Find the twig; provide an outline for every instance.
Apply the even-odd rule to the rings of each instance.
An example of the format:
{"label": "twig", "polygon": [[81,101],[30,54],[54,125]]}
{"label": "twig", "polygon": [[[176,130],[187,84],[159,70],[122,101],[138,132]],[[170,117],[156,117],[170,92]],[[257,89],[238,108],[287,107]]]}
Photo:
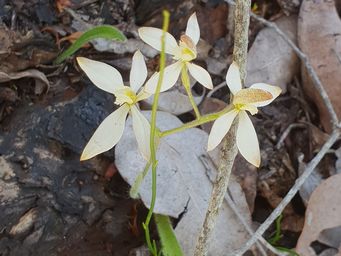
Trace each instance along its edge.
{"label": "twig", "polygon": [[[214,229],[219,210],[222,204],[226,193],[231,172],[234,161],[238,151],[237,149],[236,142],[237,119],[235,119],[228,133],[223,140],[223,145],[221,151],[221,159],[216,180],[213,185],[213,188],[207,212],[205,218],[197,243],[194,254],[196,256],[202,256],[207,255],[208,251],[209,243],[211,237]],[[235,8],[235,13],[234,18],[235,24],[234,39],[234,49],[233,56],[234,60],[238,65],[240,69],[242,83],[243,81],[243,84],[246,76],[246,67],[248,39],[248,33],[250,16],[251,0],[237,0],[237,4]]]}
{"label": "twig", "polygon": [[[236,215],[237,217],[244,226],[247,232],[252,236],[254,232],[242,215],[239,210],[237,206],[234,202],[230,195],[232,193],[226,193],[225,196],[225,200],[227,204],[233,211]],[[217,167],[210,157],[204,156],[200,156],[199,158],[202,163],[205,167],[207,176],[212,183],[216,180]],[[260,242],[264,242],[262,241],[258,242],[256,242],[256,245],[260,252],[262,256],[267,256],[266,252],[265,251]],[[266,243],[268,242],[264,240]]]}
{"label": "twig", "polygon": [[226,86],[226,81],[222,82],[218,85],[216,86],[212,89],[212,90],[207,93],[206,97],[208,98],[210,97],[216,92],[222,88]]}
{"label": "twig", "polygon": [[[274,22],[267,21],[267,20],[251,12],[250,11],[250,16],[268,27],[272,28],[285,40],[288,45],[292,47],[292,48],[296,54],[300,59],[305,66],[306,69],[313,82],[314,87],[316,88],[321,96],[328,111],[331,117],[332,124],[335,129],[339,123],[338,117],[328,95],[323,86],[319,78],[307,57],[295,44]],[[235,2],[232,0],[224,0],[231,5],[235,5]]]}
{"label": "twig", "polygon": [[[251,228],[243,217],[239,210],[237,206],[232,199],[228,193],[227,193],[225,197],[225,199],[233,211],[241,222],[249,234],[252,236],[254,235],[254,230]],[[267,241],[262,237],[260,237],[259,240],[266,248],[275,254],[281,256],[285,256],[288,254],[286,253],[281,252],[275,248]],[[258,246],[258,248],[262,254],[263,256],[264,254],[264,250]]]}
{"label": "twig", "polygon": [[[248,233],[252,236],[254,234],[254,230],[252,229],[244,218],[238,207],[231,196],[232,194],[230,190],[225,195],[225,200],[227,204],[232,210],[243,225]],[[215,181],[215,175],[217,172],[217,167],[210,157],[202,156],[198,157],[202,163],[205,167],[207,176],[212,183]],[[284,256],[288,254],[284,253],[283,253],[279,251],[275,248],[262,237],[261,237],[258,243],[256,240],[256,245],[262,255],[267,255],[262,246],[262,244],[269,250],[275,254],[280,256]]]}
{"label": "twig", "polygon": [[340,135],[339,129],[335,129],[332,133],[329,138],[322,147],[318,153],[307,165],[304,171],[300,177],[296,180],[295,185],[291,188],[287,194],[276,208],[265,221],[257,230],[254,234],[249,240],[240,250],[236,251],[233,255],[240,256],[244,254],[257,240],[261,238],[263,234],[268,228],[276,219],[281,213],[288,204],[299,190],[304,183],[314,170],[323,157],[338,139]]}
{"label": "twig", "polygon": [[289,125],[282,134],[275,147],[277,148],[275,149],[280,149],[282,146],[284,141],[293,129],[298,128],[306,128],[307,125],[306,124],[298,123],[293,123]]}

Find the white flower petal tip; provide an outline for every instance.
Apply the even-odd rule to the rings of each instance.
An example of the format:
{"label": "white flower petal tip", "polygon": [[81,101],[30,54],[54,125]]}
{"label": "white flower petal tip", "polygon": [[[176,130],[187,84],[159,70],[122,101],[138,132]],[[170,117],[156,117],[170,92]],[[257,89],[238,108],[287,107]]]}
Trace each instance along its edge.
{"label": "white flower petal tip", "polygon": [[99,154],[109,150],[116,145],[122,136],[124,130],[126,117],[129,111],[129,107],[126,103],[119,108],[108,116],[104,120],[97,129],[85,147],[81,156],[81,161],[89,159]]}
{"label": "white flower petal tip", "polygon": [[244,158],[250,163],[258,168],[260,165],[261,160],[260,153],[259,144],[256,132],[252,123],[252,122],[245,111],[240,111],[238,117],[239,115],[239,121],[237,131],[236,140],[239,151]]}
{"label": "white flower petal tip", "polygon": [[139,90],[145,81],[148,73],[146,64],[144,58],[143,54],[138,50],[134,53],[132,60],[132,64],[130,74],[130,86],[135,93]]}
{"label": "white flower petal tip", "polygon": [[116,88],[123,86],[123,80],[121,74],[113,67],[105,63],[88,59],[83,57],[77,57],[77,61],[80,67],[86,74],[93,83],[99,88],[112,94]]}
{"label": "white flower petal tip", "polygon": [[150,124],[148,121],[135,105],[131,109],[133,125],[133,127],[137,142],[139,150],[144,158],[148,161],[150,158]]}
{"label": "white flower petal tip", "polygon": [[200,30],[199,25],[197,19],[196,13],[193,13],[188,20],[187,25],[186,31],[185,34],[190,37],[195,45],[197,45],[197,44],[200,39]]}
{"label": "white flower petal tip", "polygon": [[187,66],[190,73],[197,81],[205,87],[209,89],[213,89],[213,83],[211,77],[207,71],[203,68],[202,67],[192,63],[187,63]]}
{"label": "white flower petal tip", "polygon": [[[167,90],[174,86],[179,77],[183,65],[181,61],[178,61],[168,66],[164,69],[164,74],[160,92],[166,91]],[[146,83],[145,88],[146,92],[153,94],[155,93],[157,86],[159,78],[159,72],[155,72],[152,76]]]}
{"label": "white flower petal tip", "polygon": [[[138,33],[140,37],[143,41],[159,51],[161,51],[161,39],[163,31],[161,29],[150,27],[142,27],[138,29]],[[166,32],[165,35],[165,53],[174,55],[178,53],[179,46],[178,46],[177,42],[173,36],[170,33]]]}
{"label": "white flower petal tip", "polygon": [[238,113],[235,109],[223,115],[216,120],[213,125],[208,139],[207,151],[210,151],[217,147],[228,132],[234,120]]}
{"label": "white flower petal tip", "polygon": [[229,68],[226,75],[226,82],[232,94],[235,94],[242,89],[242,86],[241,81],[239,68],[236,62],[232,62],[232,63]]}

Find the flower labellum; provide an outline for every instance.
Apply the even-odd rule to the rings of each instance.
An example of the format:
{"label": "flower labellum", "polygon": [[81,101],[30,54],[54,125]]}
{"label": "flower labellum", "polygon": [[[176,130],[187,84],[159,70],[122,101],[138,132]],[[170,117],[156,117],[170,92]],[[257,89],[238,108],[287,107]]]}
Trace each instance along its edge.
{"label": "flower labellum", "polygon": [[[196,46],[200,38],[200,31],[196,15],[194,12],[189,18],[185,34],[181,36],[178,44],[175,39],[170,33],[166,32],[165,37],[165,52],[173,56],[173,58],[176,62],[166,67],[164,71],[164,79],[161,88],[161,92],[165,91],[174,86],[179,77],[182,69],[186,68],[193,77],[202,85],[209,89],[213,88],[212,80],[208,72],[203,68],[190,62],[197,57]],[[159,51],[161,51],[161,42],[162,30],[157,28],[149,27],[141,27],[138,31],[140,37],[143,41]],[[155,93],[159,75],[157,71],[148,81],[145,86],[146,90],[151,93]]]}
{"label": "flower labellum", "polygon": [[258,108],[269,104],[280,95],[281,91],[279,87],[270,85],[263,83],[257,83],[252,85],[248,88],[242,90],[239,68],[237,64],[234,61],[229,68],[226,77],[226,82],[233,96],[232,105],[233,103],[233,109],[227,113],[218,118],[214,123],[211,130],[208,141],[208,151],[213,150],[222,140],[229,130],[235,118],[238,116],[238,124],[236,138],[237,146],[242,156],[250,163],[257,167],[260,165],[260,155],[259,144],[256,132],[252,123],[246,111],[253,115],[258,112]]}
{"label": "flower labellum", "polygon": [[99,126],[85,147],[81,156],[81,160],[86,160],[91,158],[110,149],[115,146],[123,135],[126,119],[129,112],[132,116],[133,126],[139,149],[144,158],[148,160],[150,155],[149,141],[150,125],[147,119],[143,116],[138,107],[137,103],[142,100],[152,95],[146,92],[142,86],[147,77],[147,68],[143,56],[140,51],[136,51],[133,57],[130,75],[130,86],[124,86],[121,74],[113,67],[104,63],[92,60],[82,57],[78,57],[77,61],[79,65],[93,83],[99,88],[115,95],[116,99],[115,104],[120,106],[117,110],[110,114]]}

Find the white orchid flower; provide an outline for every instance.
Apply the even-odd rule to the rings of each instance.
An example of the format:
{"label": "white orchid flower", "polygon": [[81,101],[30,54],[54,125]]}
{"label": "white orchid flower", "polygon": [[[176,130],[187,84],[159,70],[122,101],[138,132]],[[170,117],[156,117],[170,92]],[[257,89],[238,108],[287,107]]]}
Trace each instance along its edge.
{"label": "white orchid flower", "polygon": [[115,95],[116,99],[115,104],[120,105],[118,109],[105,118],[97,129],[84,149],[80,160],[87,160],[114,147],[122,137],[128,112],[130,112],[132,116],[133,127],[139,149],[143,156],[149,160],[150,152],[149,142],[150,130],[150,125],[147,119],[143,116],[138,107],[138,102],[152,95],[145,92],[142,86],[147,77],[147,68],[143,56],[140,51],[136,51],[132,60],[132,65],[130,73],[130,87],[124,85],[121,74],[113,67],[107,64],[82,57],[78,57],[77,61],[79,65],[93,83],[99,88]]}
{"label": "white orchid flower", "polygon": [[[187,68],[189,72],[194,78],[197,81],[204,86],[209,89],[213,88],[212,80],[208,72],[203,68],[190,62],[197,57],[196,46],[200,38],[200,31],[196,15],[194,12],[189,18],[185,34],[181,36],[178,44],[175,39],[170,33],[166,32],[165,37],[165,52],[173,56],[173,59],[177,60],[176,62],[170,65],[165,68],[163,82],[161,86],[161,92],[165,91],[175,85],[183,68]],[[161,51],[161,37],[163,32],[161,29],[150,27],[141,27],[138,31],[140,37],[143,41],[159,51]],[[145,87],[147,92],[155,93],[159,76],[159,72],[156,72],[147,82]]]}
{"label": "white orchid flower", "polygon": [[257,167],[260,165],[260,153],[259,144],[256,132],[252,123],[246,111],[253,115],[259,112],[257,108],[270,104],[274,99],[280,95],[281,91],[279,87],[270,85],[263,83],[258,83],[254,84],[248,88],[242,90],[239,68],[237,64],[234,61],[229,68],[226,77],[226,82],[233,96],[232,105],[233,103],[233,109],[227,113],[218,118],[214,123],[211,130],[208,141],[208,151],[213,150],[222,140],[229,130],[235,118],[238,116],[238,124],[236,138],[237,147],[242,156],[250,163]]}

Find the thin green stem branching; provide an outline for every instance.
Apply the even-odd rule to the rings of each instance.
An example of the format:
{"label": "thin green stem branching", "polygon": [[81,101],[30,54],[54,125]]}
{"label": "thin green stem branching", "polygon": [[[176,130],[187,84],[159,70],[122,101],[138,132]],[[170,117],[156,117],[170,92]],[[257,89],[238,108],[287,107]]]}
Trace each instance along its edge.
{"label": "thin green stem branching", "polygon": [[186,91],[191,104],[195,113],[197,119],[199,119],[201,115],[199,110],[194,100],[194,98],[191,90],[190,81],[188,74],[188,70],[186,65],[183,65],[182,69],[181,70],[181,79]]}
{"label": "thin green stem branching", "polygon": [[231,110],[232,108],[232,106],[230,105],[218,112],[213,113],[202,116],[201,116],[197,119],[190,122],[186,123],[181,126],[168,130],[161,132],[160,133],[159,137],[164,137],[175,133],[183,131],[187,129],[191,128],[210,122],[215,120],[224,114],[225,114]]}
{"label": "thin green stem branching", "polygon": [[166,58],[165,53],[165,35],[168,30],[169,22],[169,17],[170,15],[168,11],[164,10],[163,13],[163,29],[162,27],[163,33],[161,39],[160,69],[160,73],[155,94],[152,108],[151,121],[150,146],[151,155],[152,175],[152,196],[149,211],[143,226],[145,230],[145,234],[147,242],[148,247],[153,256],[157,256],[157,250],[155,241],[151,242],[149,227],[155,205],[156,197],[156,181],[157,177],[156,170],[157,166],[156,151],[156,137],[157,133],[156,122],[157,111],[159,96],[164,75],[165,63]]}

